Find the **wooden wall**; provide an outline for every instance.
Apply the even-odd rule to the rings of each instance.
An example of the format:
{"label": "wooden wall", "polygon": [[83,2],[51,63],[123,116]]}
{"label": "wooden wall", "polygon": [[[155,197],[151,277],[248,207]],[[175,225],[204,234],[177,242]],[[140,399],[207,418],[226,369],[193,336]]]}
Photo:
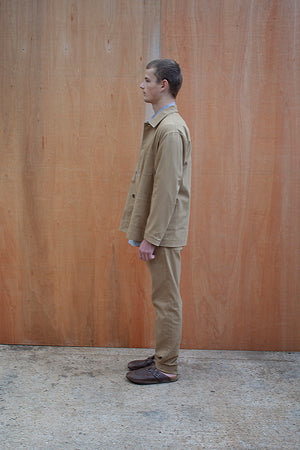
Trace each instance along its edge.
{"label": "wooden wall", "polygon": [[145,110],[139,88],[147,61],[158,56],[175,58],[182,64],[185,82],[178,98],[178,107],[190,127],[193,143],[193,166],[192,207],[189,244],[183,253],[182,293],[184,306],[183,348],[270,350],[299,350],[300,252],[300,157],[299,124],[300,102],[300,1],[293,0],[0,0],[1,173],[0,184],[1,243],[0,316],[0,343],[148,347],[154,344],[153,328],[154,314],[150,299],[150,278],[144,263],[138,260],[136,250],[130,247],[118,227],[128,188],[138,155]]}

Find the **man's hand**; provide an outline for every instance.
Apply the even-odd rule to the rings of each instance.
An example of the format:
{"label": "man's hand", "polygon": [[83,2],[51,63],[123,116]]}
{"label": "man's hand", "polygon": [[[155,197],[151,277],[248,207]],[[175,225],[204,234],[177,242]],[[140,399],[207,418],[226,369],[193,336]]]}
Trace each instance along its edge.
{"label": "man's hand", "polygon": [[144,261],[149,261],[155,258],[155,255],[153,254],[156,247],[156,246],[152,244],[145,240],[143,240],[140,245],[139,248],[139,258],[143,260]]}

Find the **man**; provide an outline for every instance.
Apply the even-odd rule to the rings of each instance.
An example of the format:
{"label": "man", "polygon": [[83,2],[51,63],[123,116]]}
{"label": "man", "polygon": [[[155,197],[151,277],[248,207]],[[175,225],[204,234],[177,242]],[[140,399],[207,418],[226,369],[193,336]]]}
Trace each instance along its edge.
{"label": "man", "polygon": [[152,384],[177,381],[177,361],[181,338],[182,316],[182,305],[179,287],[180,277],[180,253],[187,241],[190,204],[191,154],[190,134],[186,124],[177,111],[175,99],[182,84],[182,75],[180,66],[174,61],[169,59],[157,59],[147,64],[144,80],[140,86],[146,103],[152,104],[154,114],[150,120],[144,124],[144,132],[138,164],[130,187],[121,223],[120,230],[126,232],[131,245],[139,246],[139,258],[147,263],[152,279],[152,301],[156,311],[155,328],[155,355],[144,360],[133,361],[128,364],[130,371],[126,376],[132,382],[139,384]]}

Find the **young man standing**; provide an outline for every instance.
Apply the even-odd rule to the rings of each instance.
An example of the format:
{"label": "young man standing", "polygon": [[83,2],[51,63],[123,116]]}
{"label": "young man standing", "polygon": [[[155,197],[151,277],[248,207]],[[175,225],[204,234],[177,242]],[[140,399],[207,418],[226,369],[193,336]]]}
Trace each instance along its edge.
{"label": "young man standing", "polygon": [[181,338],[182,318],[182,305],[179,286],[180,278],[180,253],[187,241],[190,205],[191,163],[191,145],[189,131],[186,124],[177,111],[175,100],[182,83],[181,67],[175,61],[168,59],[157,59],[147,64],[144,80],[140,86],[146,103],[151,103],[154,111],[152,118],[144,124],[144,132],[138,164],[130,187],[121,223],[120,230],[126,232],[130,245],[139,246],[139,258],[146,262],[152,276],[152,301],[156,312],[155,327],[155,355],[144,360],[133,361],[128,364],[130,371],[126,376],[132,382],[139,384],[153,384],[177,381],[177,361]]}

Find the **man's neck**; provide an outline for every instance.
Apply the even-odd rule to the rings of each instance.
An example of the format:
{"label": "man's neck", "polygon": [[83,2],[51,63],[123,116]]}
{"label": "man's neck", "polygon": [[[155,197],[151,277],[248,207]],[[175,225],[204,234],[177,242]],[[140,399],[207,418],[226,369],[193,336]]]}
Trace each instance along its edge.
{"label": "man's neck", "polygon": [[172,96],[167,96],[163,98],[157,103],[156,104],[152,104],[153,110],[155,114],[163,108],[171,103],[173,103],[175,100],[176,99]]}

